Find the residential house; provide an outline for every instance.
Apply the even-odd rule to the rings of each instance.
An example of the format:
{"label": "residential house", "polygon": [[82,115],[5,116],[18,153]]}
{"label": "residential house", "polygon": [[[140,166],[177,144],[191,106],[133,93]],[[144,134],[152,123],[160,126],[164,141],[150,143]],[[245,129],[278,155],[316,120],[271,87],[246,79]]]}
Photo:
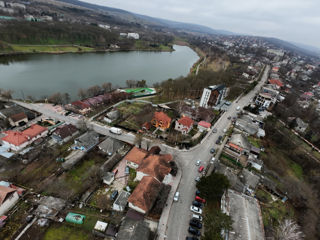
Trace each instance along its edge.
{"label": "residential house", "polygon": [[163,112],[155,112],[154,115],[153,119],[151,120],[151,124],[155,127],[160,129],[160,130],[164,131],[170,127],[171,122],[171,118],[168,116]]}
{"label": "residential house", "polygon": [[259,116],[241,115],[236,121],[235,125],[235,129],[247,135],[255,135],[260,138],[265,136],[265,131],[260,127],[263,127],[263,120],[258,117]]}
{"label": "residential house", "polygon": [[119,240],[149,240],[150,234],[150,230],[147,225],[143,220],[136,220],[126,217],[123,222],[122,222],[118,233],[116,239]]}
{"label": "residential house", "polygon": [[250,163],[252,167],[260,171],[262,170],[263,165],[263,161],[259,159],[259,158],[252,154],[250,154],[248,158],[248,163]]}
{"label": "residential house", "polygon": [[112,208],[114,211],[118,211],[122,212],[124,211],[126,206],[128,202],[129,196],[130,198],[130,193],[126,191],[122,190],[113,204]]}
{"label": "residential house", "polygon": [[235,240],[246,240],[251,239],[260,240],[264,240],[265,238],[262,216],[260,206],[258,201],[253,197],[248,196],[244,194],[238,193],[230,189],[228,189],[223,196],[221,200],[221,208],[223,212],[230,216],[233,221],[232,226],[232,231],[225,231],[223,234],[224,239]]}
{"label": "residential house", "polygon": [[23,112],[21,112],[10,116],[8,119],[11,126],[15,127],[22,126],[28,122],[28,118],[26,114]]}
{"label": "residential house", "polygon": [[219,104],[224,98],[226,94],[226,89],[224,85],[215,85],[213,86],[209,86],[208,88],[204,88],[200,102],[200,107],[208,108],[213,107]]}
{"label": "residential house", "polygon": [[3,144],[5,148],[11,149],[15,151],[18,151],[29,145],[36,140],[42,137],[46,137],[48,133],[48,129],[39,125],[35,124],[34,124],[22,132],[20,131],[14,131],[10,130],[3,133],[6,135],[2,139]]}
{"label": "residential house", "polygon": [[296,127],[294,128],[297,132],[304,133],[308,127],[308,123],[305,123],[302,119],[298,118],[295,119],[296,123]]}
{"label": "residential house", "polygon": [[272,85],[273,85],[278,89],[285,87],[284,86],[284,85],[280,79],[269,79],[269,83]]}
{"label": "residential house", "polygon": [[136,40],[138,40],[140,36],[139,35],[138,33],[128,33],[127,36],[127,38],[132,38]]}
{"label": "residential house", "polygon": [[212,124],[204,121],[200,121],[198,124],[198,128],[200,132],[208,131],[210,129],[211,125]]}
{"label": "residential house", "polygon": [[56,128],[56,129],[52,134],[51,136],[53,140],[60,144],[62,144],[68,141],[73,137],[77,135],[79,132],[77,128],[74,125],[70,124],[65,124]]}
{"label": "residential house", "polygon": [[233,134],[230,139],[226,145],[227,149],[228,148],[239,155],[249,155],[250,150],[251,148],[251,144],[250,144],[245,136],[241,134]]}
{"label": "residential house", "polygon": [[143,158],[139,166],[136,170],[137,170],[136,180],[140,181],[144,176],[150,176],[156,179],[160,182],[164,180],[166,176],[170,174],[171,170],[170,163],[172,160],[172,155],[168,154],[163,155],[149,154],[144,158]]}
{"label": "residential house", "polygon": [[187,117],[183,116],[185,117],[183,117],[176,121],[175,126],[175,130],[176,130],[182,133],[183,134],[188,134],[191,130],[193,128],[193,124],[194,122],[191,118]]}
{"label": "residential house", "polygon": [[93,131],[89,131],[79,137],[75,139],[74,143],[75,143],[74,149],[78,149],[87,152],[97,145],[99,142],[99,137],[98,133],[97,133]]}
{"label": "residential house", "polygon": [[126,165],[130,167],[130,168],[137,169],[141,163],[143,158],[144,159],[147,155],[147,151],[143,149],[135,147],[134,146],[124,158],[126,162]]}
{"label": "residential house", "polygon": [[104,184],[111,185],[115,178],[115,174],[112,172],[105,172],[107,173],[103,174],[102,179]]}
{"label": "residential house", "polygon": [[159,181],[154,178],[150,176],[144,176],[141,181],[135,189],[131,195],[128,200],[129,204],[129,207],[134,210],[143,214],[145,214],[149,212],[149,211],[153,206],[160,191],[161,185]]}
{"label": "residential house", "polygon": [[116,139],[109,137],[108,136],[105,140],[98,145],[99,149],[103,152],[109,155],[110,156],[117,152],[118,150],[124,146],[124,143]]}
{"label": "residential house", "polygon": [[[91,112],[91,108],[90,104],[77,100],[79,101],[75,101],[68,105],[70,106],[70,105],[78,112],[82,114],[87,114],[90,110]],[[72,110],[71,108],[70,110]]]}
{"label": "residential house", "polygon": [[259,106],[266,108],[269,108],[270,104],[275,102],[270,93],[259,93],[257,97],[256,98],[255,103]]}
{"label": "residential house", "polygon": [[119,118],[120,114],[118,110],[113,110],[115,111],[111,111],[105,115],[107,116],[104,117],[104,121],[105,121],[109,123],[113,123],[112,122]]}
{"label": "residential house", "polygon": [[19,199],[19,194],[18,196],[17,190],[10,187],[0,186],[0,216],[5,214],[7,212],[16,204]]}

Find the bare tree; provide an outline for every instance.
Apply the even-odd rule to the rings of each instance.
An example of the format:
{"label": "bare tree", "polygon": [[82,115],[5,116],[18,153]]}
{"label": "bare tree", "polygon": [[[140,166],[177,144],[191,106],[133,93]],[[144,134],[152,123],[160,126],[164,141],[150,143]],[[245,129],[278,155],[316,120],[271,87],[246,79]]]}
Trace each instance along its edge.
{"label": "bare tree", "polygon": [[87,95],[85,90],[81,88],[78,90],[78,96],[82,99],[86,98]]}
{"label": "bare tree", "polygon": [[70,97],[69,93],[64,93],[63,98],[64,96],[64,101],[66,104],[70,102]]}
{"label": "bare tree", "polygon": [[48,99],[49,102],[55,104],[61,104],[63,100],[62,94],[59,92],[57,93],[56,93],[50,96]]}
{"label": "bare tree", "polygon": [[99,94],[101,90],[100,86],[96,85],[93,86],[87,89],[87,96],[92,97],[93,97]]}
{"label": "bare tree", "polygon": [[7,91],[2,91],[1,94],[2,97],[8,100],[11,99],[12,99],[12,95],[13,91],[11,90],[5,90]]}
{"label": "bare tree", "polygon": [[276,240],[300,240],[304,239],[304,235],[300,229],[300,226],[292,220],[290,219],[285,219],[279,226],[276,230],[275,236]]}
{"label": "bare tree", "polygon": [[108,82],[102,84],[102,88],[104,92],[108,92],[111,91],[112,87],[112,83]]}

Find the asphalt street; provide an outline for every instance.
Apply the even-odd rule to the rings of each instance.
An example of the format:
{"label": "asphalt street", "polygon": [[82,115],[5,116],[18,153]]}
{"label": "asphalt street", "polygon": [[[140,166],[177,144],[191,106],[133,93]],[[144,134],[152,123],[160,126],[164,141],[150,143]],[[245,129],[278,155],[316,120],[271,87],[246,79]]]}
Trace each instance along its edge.
{"label": "asphalt street", "polygon": [[[237,113],[236,107],[242,108],[245,106],[253,99],[267,79],[270,66],[267,66],[260,81],[257,85],[254,90],[234,102],[215,124],[212,128],[217,128],[217,133],[213,133],[210,131],[202,142],[202,143],[188,150],[182,150],[168,146],[159,141],[144,139],[142,147],[146,148],[146,141],[149,141],[149,147],[156,145],[161,147],[163,153],[169,153],[173,155],[175,161],[178,161],[182,172],[182,177],[177,191],[180,191],[180,198],[178,202],[173,202],[170,212],[167,227],[167,231],[163,234],[165,239],[174,240],[184,239],[188,234],[187,230],[189,225],[188,224],[192,214],[190,208],[192,202],[195,196],[196,185],[195,178],[199,176],[198,169],[199,167],[195,165],[197,160],[201,160],[201,166],[207,166],[212,156],[209,150],[213,147],[216,149],[221,146],[215,144],[216,141],[219,135],[224,135],[223,129],[229,129],[231,122],[228,118],[229,116],[234,117]],[[120,135],[113,134],[109,132],[109,127],[90,120],[86,120],[87,127],[103,135],[111,136],[122,141],[133,144],[135,141],[135,134],[124,132]],[[82,121],[76,118],[62,115],[58,113],[49,110],[41,104],[31,104],[15,101],[18,104],[25,107],[42,113],[47,116],[77,125]]]}

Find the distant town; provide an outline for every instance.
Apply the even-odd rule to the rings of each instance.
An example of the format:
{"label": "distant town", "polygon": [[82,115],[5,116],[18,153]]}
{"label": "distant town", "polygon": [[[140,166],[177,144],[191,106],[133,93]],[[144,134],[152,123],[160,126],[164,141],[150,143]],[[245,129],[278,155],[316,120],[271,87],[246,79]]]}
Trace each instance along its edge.
{"label": "distant town", "polygon": [[[241,240],[288,239],[282,235],[288,228],[299,239],[319,239],[319,226],[320,121],[320,58],[294,51],[259,37],[228,35],[205,35],[178,31],[178,37],[172,38],[166,46],[174,44],[187,45],[196,51],[200,58],[192,67],[188,76],[167,80],[150,86],[146,80],[126,80],[126,87],[117,87],[108,82],[78,90],[78,99],[71,99],[68,93],[53,93],[40,99],[30,96],[15,100],[10,89],[0,89],[0,239],[62,239],[75,239],[79,240],[96,239],[142,240],[157,239],[218,239]],[[0,11],[11,16],[0,16],[1,24],[17,20],[37,22],[65,21],[66,15],[37,13],[31,2],[0,2]],[[141,31],[118,31],[117,41],[138,41],[146,37],[145,29]],[[113,31],[114,25],[97,22],[97,27],[105,31]],[[122,47],[114,42],[107,49]],[[162,39],[155,44],[164,44]]]}

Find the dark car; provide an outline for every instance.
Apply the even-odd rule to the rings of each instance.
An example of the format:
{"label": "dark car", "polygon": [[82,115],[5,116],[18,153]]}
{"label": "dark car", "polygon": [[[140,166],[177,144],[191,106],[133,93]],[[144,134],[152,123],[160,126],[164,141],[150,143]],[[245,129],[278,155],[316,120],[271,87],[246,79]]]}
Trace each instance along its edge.
{"label": "dark car", "polygon": [[199,229],[203,228],[202,227],[202,224],[197,219],[193,218],[192,218],[189,223],[190,226],[195,227]]}
{"label": "dark car", "polygon": [[186,240],[198,240],[198,238],[194,237],[186,237]]}
{"label": "dark car", "polygon": [[213,148],[211,148],[210,151],[211,154],[215,153],[215,149]]}
{"label": "dark car", "polygon": [[193,201],[192,204],[193,205],[197,207],[202,208],[202,206],[203,204],[197,201]]}
{"label": "dark car", "polygon": [[221,140],[222,140],[222,136],[220,135],[217,140],[216,143],[216,144],[220,144]]}
{"label": "dark car", "polygon": [[201,232],[199,230],[192,227],[189,227],[188,230],[188,232],[194,235],[199,236],[201,235]]}
{"label": "dark car", "polygon": [[196,196],[200,196],[200,191],[198,190],[196,190],[195,194]]}
{"label": "dark car", "polygon": [[114,201],[118,195],[118,191],[116,190],[114,191],[113,191],[110,197],[111,200]]}

